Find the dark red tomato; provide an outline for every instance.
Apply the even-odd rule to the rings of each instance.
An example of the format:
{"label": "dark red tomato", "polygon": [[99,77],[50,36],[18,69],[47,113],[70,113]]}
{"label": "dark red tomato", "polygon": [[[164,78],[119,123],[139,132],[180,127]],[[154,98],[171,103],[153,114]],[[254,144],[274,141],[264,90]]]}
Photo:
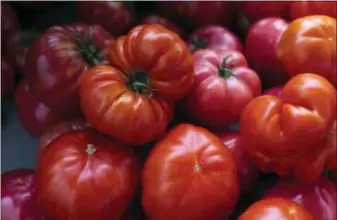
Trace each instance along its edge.
{"label": "dark red tomato", "polygon": [[41,211],[38,206],[37,197],[35,175],[33,170],[25,169],[14,169],[16,170],[9,171],[2,173],[1,178],[1,220],[42,220],[46,219],[41,213]]}
{"label": "dark red tomato", "polygon": [[320,179],[314,182],[308,183],[299,182],[290,179],[281,181],[275,185],[264,194],[263,198],[280,198],[289,199],[301,205],[309,211],[314,219],[321,220],[336,220],[336,188],[334,184],[330,181],[322,177]]}
{"label": "dark red tomato", "polygon": [[104,220],[118,219],[122,217],[133,197],[139,180],[139,164],[135,153],[132,148],[105,137],[92,131],[73,131],[62,135],[51,142],[40,157],[38,162],[37,169],[38,203],[44,212],[49,216],[58,220],[91,220],[95,219]]}
{"label": "dark red tomato", "polygon": [[243,47],[239,39],[231,32],[227,29],[221,26],[210,25],[208,26],[201,27],[193,32],[192,33],[189,37],[188,41],[188,45],[189,49],[193,52],[199,49],[215,49],[236,50],[242,52],[243,52]]}
{"label": "dark red tomato", "polygon": [[132,11],[134,3],[128,2],[116,1],[112,1],[104,1],[100,2],[90,1],[86,2],[84,1],[80,1],[76,3],[76,11],[78,19],[89,24],[99,24],[107,31],[112,35],[117,36],[126,32],[130,29],[134,21],[134,15]]}
{"label": "dark red tomato", "polygon": [[262,95],[271,95],[276,97],[281,98],[283,89],[283,85],[278,85],[280,86],[276,86],[271,88],[264,91]]}
{"label": "dark red tomato", "polygon": [[28,78],[31,89],[38,99],[51,109],[56,112],[67,115],[72,113],[79,108],[78,81],[82,74],[92,66],[99,64],[107,64],[106,56],[107,54],[107,46],[111,44],[115,40],[101,26],[97,25],[89,26],[83,23],[77,23],[71,25],[55,26],[48,29],[32,44],[27,53],[26,64],[26,74]]}
{"label": "dark red tomato", "polygon": [[15,88],[15,73],[13,69],[6,60],[2,57],[1,58],[1,98],[8,96]]}
{"label": "dark red tomato", "polygon": [[23,127],[29,134],[34,136],[39,135],[44,132],[47,127],[52,125],[58,120],[58,116],[47,107],[41,102],[37,99],[31,91],[27,79],[23,79],[17,87],[16,91],[16,95],[15,97],[18,115],[20,122]]}
{"label": "dark red tomato", "polygon": [[5,51],[6,58],[7,58],[16,71],[22,74],[24,74],[25,70],[25,61],[28,48],[33,42],[36,38],[38,34],[34,31],[30,30],[21,30],[11,34],[6,42]]}
{"label": "dark red tomato", "polygon": [[235,157],[238,170],[239,181],[241,186],[241,192],[249,192],[255,185],[258,179],[258,175],[259,173],[257,168],[254,164],[250,159],[248,154],[246,154],[242,147],[240,145],[240,134],[241,133],[232,131],[234,132],[227,131],[229,132],[219,132],[215,133],[223,142],[226,147],[233,153]]}
{"label": "dark red tomato", "polygon": [[262,83],[265,88],[269,88],[277,85],[284,84],[287,80],[287,74],[283,65],[278,59],[277,54],[277,44],[282,34],[288,25],[286,21],[280,18],[265,18],[257,22],[249,29],[248,34],[245,41],[245,54],[248,61],[251,66],[260,76]]}
{"label": "dark red tomato", "polygon": [[337,3],[332,1],[331,2],[325,1],[307,1],[304,0],[300,1],[295,1],[291,3],[290,10],[290,17],[291,19],[295,19],[311,15],[326,15],[331,17],[336,18]]}
{"label": "dark red tomato", "polygon": [[16,31],[19,27],[19,21],[14,10],[9,4],[1,2],[1,42],[3,47],[5,41],[7,40],[9,35]]}
{"label": "dark red tomato", "polygon": [[172,31],[178,34],[183,38],[185,37],[185,33],[183,29],[174,23],[169,20],[165,18],[160,16],[161,15],[150,15],[146,17],[145,17],[142,22],[144,24],[159,24]]}

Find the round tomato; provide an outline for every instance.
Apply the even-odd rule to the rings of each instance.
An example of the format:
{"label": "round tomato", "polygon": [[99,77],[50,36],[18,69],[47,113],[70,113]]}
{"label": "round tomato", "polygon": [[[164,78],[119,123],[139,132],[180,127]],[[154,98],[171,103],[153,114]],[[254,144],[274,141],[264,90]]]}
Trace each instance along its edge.
{"label": "round tomato", "polygon": [[275,171],[280,175],[286,175],[290,172],[294,172],[295,176],[302,180],[315,180],[320,176],[324,168],[332,168],[336,163],[336,155],[331,157],[336,148],[333,144],[332,138],[330,134],[336,119],[336,89],[325,79],[317,74],[300,74],[290,79],[284,87],[280,98],[268,95],[258,97],[252,100],[244,109],[241,115],[240,122],[240,129],[241,137],[245,144],[243,144],[244,149],[252,156],[263,171]]}
{"label": "round tomato", "polygon": [[289,75],[292,76],[302,73],[311,72],[322,76],[329,80],[334,86],[337,86],[336,75],[336,19],[327,16],[319,15],[314,15],[312,16],[308,16],[297,19],[290,23],[281,36],[277,46],[277,52],[279,60],[283,63]]}
{"label": "round tomato", "polygon": [[268,199],[260,200],[251,205],[238,219],[239,220],[282,220],[314,220],[314,219],[307,210],[293,201],[279,198],[270,198]]}
{"label": "round tomato", "polygon": [[336,12],[337,4],[336,2],[320,1],[310,1],[304,0],[306,1],[295,1],[291,3],[290,8],[290,15],[291,19],[296,19],[307,16],[312,15],[326,15],[331,17],[336,18]]}
{"label": "round tomato", "polygon": [[264,91],[262,95],[270,95],[280,98],[282,97],[283,85],[278,85],[280,86],[276,86],[271,88]]}
{"label": "round tomato", "polygon": [[235,159],[229,149],[225,147],[220,139],[206,129],[189,124],[180,124],[174,128],[159,142],[154,147],[146,161],[142,173],[142,204],[145,212],[150,219],[171,220],[171,219],[180,220],[193,219],[193,220],[216,219],[224,219],[232,212],[234,208],[239,195],[239,191],[237,171]]}
{"label": "round tomato", "polygon": [[139,167],[136,155],[132,149],[126,146],[91,131],[73,131],[62,135],[51,142],[40,157],[38,162],[37,169],[38,202],[43,211],[52,218],[63,220],[69,219],[74,220],[89,220],[96,219],[105,220],[118,219],[123,215],[132,199],[139,180]]}
{"label": "round tomato", "polygon": [[278,60],[276,47],[279,39],[281,35],[287,27],[288,23],[284,20],[280,18],[266,18],[256,22],[249,30],[245,42],[245,54],[249,63],[254,70],[258,73],[261,78],[262,83],[264,88],[269,88],[286,82],[288,78],[284,67],[280,61]]}
{"label": "round tomato", "polygon": [[81,23],[62,26],[55,26],[48,29],[39,37],[35,41],[28,50],[26,62],[26,73],[33,93],[52,110],[61,114],[70,114],[79,107],[78,86],[78,81],[84,71],[97,64],[107,64],[106,55],[107,51],[106,47],[114,41],[112,37],[98,25],[91,26]]}
{"label": "round tomato", "polygon": [[19,27],[19,21],[14,10],[9,4],[1,2],[1,42],[3,47],[10,34],[14,33]]}
{"label": "round tomato", "polygon": [[263,198],[280,198],[289,199],[301,205],[309,211],[314,219],[336,220],[336,189],[334,184],[328,180],[327,180],[322,177],[316,181],[311,183],[307,183],[299,182],[292,180],[284,180],[279,182],[270,189],[264,194]]}
{"label": "round tomato", "polygon": [[159,24],[172,31],[176,33],[182,37],[182,39],[185,35],[185,33],[183,29],[174,23],[173,23],[169,20],[165,18],[158,15],[149,15],[143,19],[142,23],[145,24]]}
{"label": "round tomato", "polygon": [[81,78],[80,87],[80,94],[82,110],[86,118],[91,125],[100,132],[105,133],[130,144],[139,145],[146,143],[155,139],[161,135],[165,130],[172,117],[172,100],[177,99],[185,95],[190,89],[194,83],[193,66],[193,56],[188,50],[185,43],[173,32],[166,29],[160,25],[154,24],[150,25],[140,25],[131,30],[128,35],[118,38],[115,44],[111,46],[109,53],[112,66],[100,66],[91,69]]}
{"label": "round tomato", "polygon": [[215,129],[222,128],[231,124],[239,119],[242,109],[255,97],[260,95],[261,91],[261,86],[259,78],[256,72],[249,68],[243,55],[239,51],[226,50],[228,51],[220,50],[203,49],[198,51],[194,54],[194,71],[196,82],[186,99],[187,110],[192,120],[207,127]]}
{"label": "round tomato", "polygon": [[1,96],[2,98],[8,96],[15,88],[15,73],[13,69],[6,60],[2,57],[1,58]]}

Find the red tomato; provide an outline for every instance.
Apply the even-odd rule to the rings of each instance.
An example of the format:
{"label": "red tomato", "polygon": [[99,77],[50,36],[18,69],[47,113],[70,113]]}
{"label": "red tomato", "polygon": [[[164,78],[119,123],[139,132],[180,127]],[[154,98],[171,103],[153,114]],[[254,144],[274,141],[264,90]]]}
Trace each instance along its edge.
{"label": "red tomato", "polygon": [[301,205],[309,211],[314,219],[336,220],[336,189],[333,183],[323,178],[311,183],[307,183],[299,182],[292,180],[284,180],[279,182],[266,192],[263,197],[266,198],[280,198],[289,199]]}
{"label": "red tomato", "polygon": [[74,109],[78,109],[79,105],[78,88],[78,80],[85,71],[96,64],[107,64],[106,55],[107,51],[106,47],[114,41],[110,35],[99,26],[95,25],[91,26],[81,23],[63,26],[54,26],[45,31],[33,44],[29,49],[27,53],[26,66],[26,73],[32,90],[43,103],[54,111],[64,114],[72,113]]}
{"label": "red tomato", "polygon": [[1,220],[42,220],[46,219],[41,213],[41,211],[38,206],[37,200],[36,185],[34,171],[27,169],[17,169],[5,172],[1,174]]}
{"label": "red tomato", "polygon": [[215,49],[236,50],[242,52],[243,52],[243,48],[241,43],[239,39],[231,32],[227,29],[221,26],[209,25],[210,26],[205,26],[201,27],[193,32],[189,37],[188,44],[189,49],[194,52],[195,51],[199,49]]}
{"label": "red tomato", "polygon": [[174,23],[173,23],[169,20],[165,18],[160,16],[161,15],[150,15],[146,17],[145,17],[142,22],[144,24],[159,24],[183,37],[185,36],[185,33],[183,29]]}
{"label": "red tomato", "polygon": [[89,24],[99,24],[107,31],[112,35],[117,36],[124,33],[129,30],[134,22],[133,5],[135,3],[129,2],[113,1],[109,0],[109,1],[96,2],[92,1],[85,2],[85,1],[76,3],[76,11],[78,19]]}
{"label": "red tomato", "polygon": [[255,160],[263,171],[275,171],[281,176],[286,175],[290,172],[294,172],[297,179],[304,180],[313,181],[319,177],[325,168],[331,169],[336,166],[336,155],[332,157],[336,150],[335,142],[330,134],[336,119],[336,89],[324,78],[315,74],[307,74],[300,74],[289,80],[283,89],[281,98],[266,95],[255,98],[245,107],[241,115],[240,122],[240,132],[244,142],[243,147]]}
{"label": "red tomato", "polygon": [[329,80],[333,85],[337,86],[336,75],[336,19],[327,16],[313,15],[300,18],[291,22],[281,36],[277,46],[277,52],[279,60],[283,63],[290,77],[302,73],[311,72],[322,76]]}
{"label": "red tomato", "polygon": [[290,15],[291,19],[296,19],[307,16],[312,15],[326,15],[331,17],[336,18],[336,12],[337,4],[336,2],[320,1],[305,1],[301,0],[303,1],[295,1],[291,3],[290,10]]}
{"label": "red tomato", "polygon": [[4,42],[7,40],[9,35],[16,31],[19,27],[19,21],[14,10],[9,4],[1,2],[1,40],[2,46],[4,46]]}
{"label": "red tomato", "polygon": [[314,219],[307,210],[293,201],[279,198],[271,198],[262,200],[256,202],[249,207],[238,219],[239,220],[297,220],[314,220]]}
{"label": "red tomato", "polygon": [[261,94],[261,84],[258,76],[253,70],[249,68],[243,55],[239,51],[226,50],[228,51],[218,50],[205,49],[197,51],[194,55],[194,72],[196,79],[194,86],[186,98],[187,111],[188,111],[192,120],[205,126],[215,129],[222,128],[231,124],[238,120],[243,109],[253,98]]}
{"label": "red tomato", "polygon": [[139,168],[136,155],[132,149],[122,144],[95,133],[87,131],[74,131],[62,135],[50,143],[39,159],[37,167],[37,175],[38,197],[39,203],[44,212],[51,217],[60,220],[91,220],[96,219],[105,220],[118,219],[122,216],[133,197],[138,181]]}
{"label": "red tomato", "polygon": [[278,85],[280,86],[276,86],[271,88],[264,91],[262,95],[271,95],[276,97],[281,98],[282,96],[283,85]]}
{"label": "red tomato", "polygon": [[16,91],[16,95],[15,97],[18,115],[21,124],[24,128],[29,134],[34,136],[39,135],[43,132],[50,126],[56,122],[59,118],[59,117],[35,97],[32,93],[28,84],[27,79],[23,79],[17,87]]}
{"label": "red tomato", "polygon": [[245,42],[245,54],[249,63],[254,70],[260,75],[262,83],[264,87],[269,88],[286,82],[288,78],[284,67],[278,59],[276,50],[278,41],[280,37],[288,25],[286,21],[280,18],[267,18],[257,21],[249,30]]}
{"label": "red tomato", "polygon": [[1,58],[1,98],[2,98],[9,95],[15,88],[15,73],[14,71],[7,61],[2,57]]}
{"label": "red tomato", "polygon": [[171,220],[182,220],[191,219],[195,220],[214,219],[225,219],[233,210],[239,195],[239,188],[238,183],[237,170],[234,157],[230,151],[225,147],[220,139],[202,127],[198,127],[190,124],[180,124],[169,132],[152,150],[144,166],[142,173],[142,204],[145,212],[150,219]]}
{"label": "red tomato", "polygon": [[241,192],[248,192],[254,187],[257,182],[259,173],[256,167],[253,163],[249,157],[249,155],[245,152],[240,144],[240,132],[236,132],[232,131],[234,132],[217,132],[216,134],[223,142],[226,147],[234,154],[236,161],[236,163],[238,170],[239,181],[241,186]]}

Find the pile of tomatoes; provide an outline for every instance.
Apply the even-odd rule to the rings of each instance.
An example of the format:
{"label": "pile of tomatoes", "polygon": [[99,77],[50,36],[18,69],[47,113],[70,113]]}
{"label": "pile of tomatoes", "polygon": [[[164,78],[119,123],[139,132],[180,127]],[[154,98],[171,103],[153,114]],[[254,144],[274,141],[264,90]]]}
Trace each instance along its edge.
{"label": "pile of tomatoes", "polygon": [[[13,93],[20,122],[28,133],[39,138],[36,171],[20,168],[3,173],[1,177],[1,219],[6,220],[131,220],[218,220],[222,219],[259,220],[267,219],[336,220],[336,3],[300,1],[276,2],[125,2],[108,1],[104,2],[77,2],[72,4],[77,22],[53,25],[43,30],[21,29],[17,11],[29,10],[32,17],[39,10],[49,10],[60,3],[19,2],[11,4],[1,2],[1,99],[11,98]],[[267,173],[278,175],[277,182],[258,196],[247,200],[262,184]]]}

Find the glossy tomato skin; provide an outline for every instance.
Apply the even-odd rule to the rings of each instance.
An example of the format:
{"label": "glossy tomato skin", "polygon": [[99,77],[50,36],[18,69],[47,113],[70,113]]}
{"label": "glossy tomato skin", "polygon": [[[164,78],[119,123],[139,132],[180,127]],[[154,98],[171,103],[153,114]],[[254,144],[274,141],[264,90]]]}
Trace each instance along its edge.
{"label": "glossy tomato skin", "polygon": [[232,212],[237,200],[239,193],[237,170],[234,157],[230,151],[225,147],[220,139],[205,129],[191,124],[180,124],[174,128],[159,142],[155,146],[148,157],[142,172],[142,204],[145,212],[150,219],[166,220],[173,219],[179,220],[188,219],[200,220],[203,219],[225,219]]}
{"label": "glossy tomato skin", "polygon": [[188,45],[189,49],[193,52],[199,49],[214,49],[235,50],[243,52],[243,48],[241,43],[237,36],[236,36],[230,31],[226,28],[221,26],[213,25],[206,25],[208,26],[203,26],[195,30],[189,37],[188,41]]}
{"label": "glossy tomato skin", "polygon": [[[194,72],[196,81],[192,89],[186,98],[187,109],[193,121],[209,128],[216,129],[228,126],[238,120],[243,109],[248,102],[261,94],[261,84],[258,75],[253,70],[249,68],[244,57],[240,52],[231,50],[219,50],[203,49],[194,53]],[[226,61],[224,67],[224,59]]]}
{"label": "glossy tomato skin", "polygon": [[[72,25],[55,26],[48,29],[40,36],[36,40],[28,50],[26,62],[26,73],[33,93],[44,103],[51,109],[66,115],[78,109],[79,105],[78,88],[78,81],[82,74],[93,65],[100,64],[107,64],[106,56],[107,52],[107,46],[115,40],[103,29],[97,25],[89,26],[83,23],[70,24]],[[94,50],[96,51],[93,53],[89,51]]]}
{"label": "glossy tomato skin", "polygon": [[184,38],[186,34],[184,30],[181,27],[167,19],[166,18],[159,15],[153,14],[154,15],[149,15],[143,19],[142,23],[145,24],[159,24],[172,31],[176,33],[181,37]]}
{"label": "glossy tomato skin", "polygon": [[280,86],[276,86],[271,88],[264,91],[262,95],[270,95],[280,98],[282,97],[282,91],[284,86],[282,85],[278,85]]}
{"label": "glossy tomato skin", "polygon": [[308,16],[297,19],[291,22],[281,36],[277,46],[277,54],[279,59],[284,65],[289,76],[291,77],[298,74],[303,73],[311,72],[322,76],[329,80],[334,86],[337,86],[336,75],[336,19],[327,16],[319,15],[315,15],[311,16]]}
{"label": "glossy tomato skin", "polygon": [[134,15],[132,9],[134,3],[130,2],[113,1],[109,0],[110,1],[94,2],[76,2],[76,11],[78,19],[89,24],[98,24],[100,25],[113,36],[117,36],[124,33],[129,30],[134,22]]}
{"label": "glossy tomato skin", "polygon": [[9,63],[7,63],[9,62],[2,57],[1,58],[1,98],[8,96],[11,92],[12,93],[15,88],[15,73],[13,69]]}
{"label": "glossy tomato skin", "polygon": [[279,198],[269,198],[271,199],[266,199],[258,201],[252,204],[237,220],[260,220],[264,219],[273,220],[279,219],[290,220],[314,220],[314,219],[307,210],[293,201]]}
{"label": "glossy tomato skin", "polygon": [[285,83],[288,79],[287,74],[283,65],[278,59],[277,54],[277,44],[282,34],[285,30],[288,24],[284,19],[274,17],[276,18],[268,18],[262,19],[253,24],[250,28],[248,32],[247,36],[245,40],[245,55],[251,67],[258,73],[261,78],[262,83],[265,88],[269,88],[277,85]]}
{"label": "glossy tomato skin", "polygon": [[98,134],[91,131],[73,131],[62,135],[51,142],[43,152],[38,162],[37,171],[38,200],[40,206],[47,215],[58,220],[87,220],[98,219],[103,220],[118,219],[122,216],[133,197],[138,181],[139,167],[136,155],[133,150],[129,147]]}
{"label": "glossy tomato skin", "polygon": [[324,15],[332,17],[336,19],[336,12],[337,4],[336,2],[320,1],[295,1],[291,3],[290,4],[290,17],[292,20],[311,15]]}
{"label": "glossy tomato skin", "polygon": [[16,169],[2,173],[1,178],[1,219],[6,220],[26,220],[30,219],[35,220],[46,220],[45,216],[43,216],[41,211],[39,207],[38,207],[36,187],[35,174],[33,170],[25,169]]}
{"label": "glossy tomato skin", "polygon": [[334,184],[330,181],[322,177],[314,182],[310,183],[306,183],[300,182],[293,180],[284,180],[277,183],[263,195],[263,198],[280,198],[289,199],[301,205],[309,211],[314,219],[323,219],[336,220],[336,188]]}
{"label": "glossy tomato skin", "polygon": [[9,35],[16,31],[19,27],[19,21],[14,10],[9,4],[1,2],[1,40],[2,46],[4,46],[4,42],[7,40]]}
{"label": "glossy tomato skin", "polygon": [[241,115],[240,122],[240,131],[242,136],[242,140],[248,144],[243,145],[246,151],[253,157],[255,161],[263,171],[275,171],[282,176],[292,172],[294,173],[296,178],[306,181],[313,181],[321,176],[322,171],[326,168],[332,169],[336,167],[336,151],[336,147],[331,134],[331,130],[335,128],[336,114],[335,110],[336,106],[336,89],[324,78],[315,74],[300,74],[289,80],[283,89],[281,98],[268,95],[258,97],[254,99],[246,106]]}

